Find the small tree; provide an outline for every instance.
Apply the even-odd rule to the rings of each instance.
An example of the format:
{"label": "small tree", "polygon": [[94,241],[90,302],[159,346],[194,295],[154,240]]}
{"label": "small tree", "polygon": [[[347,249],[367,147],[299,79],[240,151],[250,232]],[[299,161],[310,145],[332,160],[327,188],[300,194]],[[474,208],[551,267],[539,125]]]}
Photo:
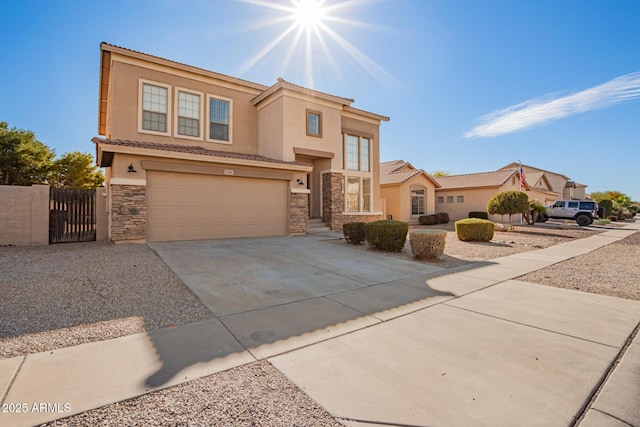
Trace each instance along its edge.
{"label": "small tree", "polygon": [[435,171],[428,173],[433,177],[446,177],[451,176],[451,173],[449,171],[441,170],[435,170]]}
{"label": "small tree", "polygon": [[54,161],[52,169],[51,180],[51,185],[61,188],[90,189],[94,189],[102,185],[104,181],[104,177],[103,173],[95,164],[91,155],[87,153],[74,152],[64,154],[61,158]]}
{"label": "small tree", "polygon": [[528,213],[530,208],[527,194],[520,191],[506,191],[496,194],[487,204],[487,210],[489,214],[509,215],[510,230],[513,230],[515,227],[513,215],[518,213],[523,214]]}
{"label": "small tree", "polygon": [[0,122],[0,184],[7,185],[19,185],[42,184],[47,183],[55,153],[45,144],[37,140],[33,132],[14,128],[9,129],[7,122]]}

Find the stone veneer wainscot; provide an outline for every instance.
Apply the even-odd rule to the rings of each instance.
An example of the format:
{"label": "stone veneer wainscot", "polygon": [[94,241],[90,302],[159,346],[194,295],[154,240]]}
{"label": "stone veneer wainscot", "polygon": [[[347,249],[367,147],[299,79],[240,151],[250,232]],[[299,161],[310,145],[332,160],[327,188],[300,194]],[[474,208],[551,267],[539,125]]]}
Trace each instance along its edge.
{"label": "stone veneer wainscot", "polygon": [[343,174],[330,171],[322,174],[322,195],[323,205],[322,210],[323,220],[332,231],[342,231],[342,227],[343,221],[342,214],[344,207]]}
{"label": "stone veneer wainscot", "polygon": [[308,227],[309,193],[290,193],[290,207],[289,230],[289,234],[306,234]]}
{"label": "stone veneer wainscot", "polygon": [[142,185],[128,185],[114,184],[110,186],[111,194],[111,241],[142,240],[146,238],[146,220],[147,216],[146,199],[146,186]]}

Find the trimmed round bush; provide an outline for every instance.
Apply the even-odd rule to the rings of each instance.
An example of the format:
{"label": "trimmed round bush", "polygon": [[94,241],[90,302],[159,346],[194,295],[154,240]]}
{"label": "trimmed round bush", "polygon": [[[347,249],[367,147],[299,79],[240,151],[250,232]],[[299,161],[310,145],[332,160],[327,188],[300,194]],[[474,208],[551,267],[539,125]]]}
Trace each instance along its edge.
{"label": "trimmed round bush", "polygon": [[343,233],[346,241],[353,244],[359,244],[365,240],[365,223],[361,222],[353,222],[349,223],[345,223],[343,226]]}
{"label": "trimmed round bush", "polygon": [[416,259],[435,259],[440,257],[444,252],[445,245],[447,234],[446,230],[426,229],[414,230],[409,233],[409,237],[412,253]]}
{"label": "trimmed round bush", "polygon": [[439,224],[443,222],[442,221],[441,213],[437,213],[434,215],[435,219],[435,224]]}
{"label": "trimmed round bush", "polygon": [[450,218],[448,213],[446,212],[439,212],[441,213],[436,214],[440,216],[440,221],[439,223],[443,224],[448,223],[450,222]]}
{"label": "trimmed round bush", "polygon": [[482,211],[470,211],[468,215],[469,218],[477,218],[481,219],[488,220],[488,212]]}
{"label": "trimmed round bush", "polygon": [[405,244],[408,231],[408,223],[394,220],[380,220],[365,224],[365,238],[370,247],[383,251],[398,252],[402,251]]}
{"label": "trimmed round bush", "polygon": [[458,239],[462,241],[490,241],[493,237],[495,228],[495,224],[491,221],[475,218],[470,218],[464,219],[455,222],[455,229]]}
{"label": "trimmed round bush", "polygon": [[436,216],[434,215],[423,215],[419,217],[419,223],[422,225],[432,225],[436,224]]}

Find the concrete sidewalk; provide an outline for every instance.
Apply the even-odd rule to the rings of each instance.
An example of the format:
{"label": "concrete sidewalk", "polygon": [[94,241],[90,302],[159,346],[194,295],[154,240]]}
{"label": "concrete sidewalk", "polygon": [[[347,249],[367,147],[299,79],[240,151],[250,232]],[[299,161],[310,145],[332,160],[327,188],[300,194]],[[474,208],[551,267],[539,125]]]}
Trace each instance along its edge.
{"label": "concrete sidewalk", "polygon": [[[283,339],[263,339],[255,328],[255,318],[249,313],[238,313],[183,326],[0,361],[0,394],[4,411],[0,413],[0,425],[36,425],[266,358],[327,410],[347,425],[571,425],[583,413],[582,426],[640,425],[640,338],[629,339],[640,322],[640,302],[542,286],[513,280],[520,275],[593,250],[625,237],[638,229],[635,222],[619,229],[541,250],[493,260],[480,267],[424,273],[421,279],[410,277],[341,292],[303,301],[295,313],[324,313],[331,306],[336,319],[327,332],[326,327]],[[256,310],[261,322],[288,323],[287,305]]]}

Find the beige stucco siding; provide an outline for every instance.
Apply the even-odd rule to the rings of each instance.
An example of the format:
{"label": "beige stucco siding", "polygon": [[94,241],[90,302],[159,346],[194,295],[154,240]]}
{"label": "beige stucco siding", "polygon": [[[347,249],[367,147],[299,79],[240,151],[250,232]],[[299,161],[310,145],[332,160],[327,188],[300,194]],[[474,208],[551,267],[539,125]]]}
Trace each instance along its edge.
{"label": "beige stucco siding", "polygon": [[[516,176],[515,180],[511,178],[500,187],[467,188],[457,189],[440,189],[436,190],[436,198],[440,197],[444,197],[444,203],[436,203],[436,212],[445,212],[449,214],[451,220],[454,221],[460,219],[467,218],[470,211],[487,211],[487,204],[490,199],[497,194],[504,191],[519,191],[521,186]],[[489,219],[495,221],[501,221],[501,215],[490,215]],[[462,203],[458,202],[458,196],[463,196],[464,200]],[[447,202],[447,196],[453,197],[453,202]]]}
{"label": "beige stucco siding", "polygon": [[435,185],[422,174],[420,174],[404,182],[393,185],[385,185],[380,187],[381,198],[386,200],[386,215],[392,215],[394,220],[402,221],[414,224],[418,223],[420,215],[412,215],[411,192],[413,188],[425,190],[425,215],[436,213],[435,196]]}
{"label": "beige stucco siding", "polygon": [[[340,152],[341,124],[340,110],[334,107],[329,106],[313,102],[313,99],[301,99],[293,97],[284,97],[284,122],[283,139],[282,143],[285,156],[284,160],[290,161],[295,160],[294,147],[305,148],[330,152],[338,154]],[[311,136],[307,135],[306,130],[307,109],[321,113],[321,118],[322,122],[321,127],[322,137]]]}
{"label": "beige stucco siding", "polygon": [[[163,71],[159,67],[147,68],[117,61],[117,55],[113,55],[110,77],[110,98],[107,127],[107,137],[143,141],[153,140],[159,142],[201,146],[210,149],[254,154],[258,154],[258,121],[256,108],[249,102],[256,95],[218,85],[214,79],[207,80],[194,75],[193,79]],[[149,134],[145,132],[138,132],[139,110],[139,91],[141,79],[154,83],[169,86],[170,98],[170,113],[168,120],[171,131],[169,135]],[[199,139],[178,137],[174,124],[175,117],[177,113],[176,102],[177,93],[176,88],[200,93],[202,102],[201,120],[203,132]],[[207,95],[231,100],[231,144],[206,141],[208,121],[206,114]]]}
{"label": "beige stucco siding", "polygon": [[258,114],[258,154],[267,157],[277,159],[284,159],[283,146],[282,142],[284,138],[284,131],[283,126],[284,120],[284,99],[280,98],[261,108]]}

